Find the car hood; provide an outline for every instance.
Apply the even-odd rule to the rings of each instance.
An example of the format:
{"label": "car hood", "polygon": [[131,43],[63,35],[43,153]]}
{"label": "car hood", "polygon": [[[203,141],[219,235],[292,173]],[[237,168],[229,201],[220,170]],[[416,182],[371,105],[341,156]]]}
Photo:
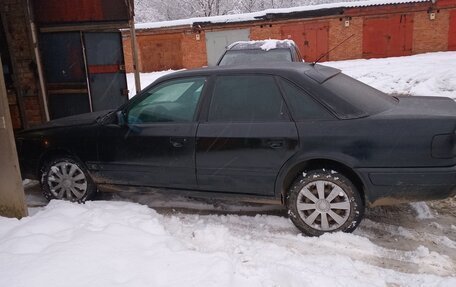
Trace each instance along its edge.
{"label": "car hood", "polygon": [[456,102],[450,98],[444,97],[404,96],[398,96],[399,103],[391,109],[382,112],[379,116],[418,117],[422,118],[433,117],[449,117],[456,118]]}
{"label": "car hood", "polygon": [[61,118],[47,122],[41,125],[25,130],[24,132],[40,130],[47,129],[63,127],[69,127],[83,125],[87,125],[95,123],[95,122],[113,110],[107,110],[103,111],[82,114]]}

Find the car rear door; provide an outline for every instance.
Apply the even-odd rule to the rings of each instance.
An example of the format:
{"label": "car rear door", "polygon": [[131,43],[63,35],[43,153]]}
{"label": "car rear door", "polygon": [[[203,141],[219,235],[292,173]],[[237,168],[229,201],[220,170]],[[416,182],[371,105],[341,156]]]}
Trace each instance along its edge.
{"label": "car rear door", "polygon": [[197,132],[196,157],[197,180],[199,189],[213,191],[270,196],[274,195],[275,180],[282,165],[298,150],[298,135],[295,124],[290,119],[286,106],[274,77],[269,75],[238,74],[240,75],[219,75],[214,80],[211,100],[208,106],[207,119],[200,122]]}

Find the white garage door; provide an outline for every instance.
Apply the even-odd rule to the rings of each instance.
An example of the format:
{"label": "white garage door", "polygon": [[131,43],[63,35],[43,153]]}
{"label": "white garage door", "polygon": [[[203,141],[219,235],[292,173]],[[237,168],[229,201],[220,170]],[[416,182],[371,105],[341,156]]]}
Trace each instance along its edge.
{"label": "white garage door", "polygon": [[218,60],[224,52],[226,47],[232,43],[238,41],[246,41],[250,40],[250,29],[239,29],[235,30],[229,30],[214,32],[206,32],[206,44],[208,65],[212,66],[216,65]]}

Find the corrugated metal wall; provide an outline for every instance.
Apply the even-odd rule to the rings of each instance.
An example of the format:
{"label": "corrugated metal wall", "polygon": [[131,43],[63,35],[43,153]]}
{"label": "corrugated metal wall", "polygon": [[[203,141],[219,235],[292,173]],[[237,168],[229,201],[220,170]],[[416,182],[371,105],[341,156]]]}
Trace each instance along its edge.
{"label": "corrugated metal wall", "polygon": [[129,21],[128,5],[128,1],[122,0],[39,0],[33,0],[33,5],[36,23],[40,24],[53,24],[73,22],[85,22],[108,21]]}

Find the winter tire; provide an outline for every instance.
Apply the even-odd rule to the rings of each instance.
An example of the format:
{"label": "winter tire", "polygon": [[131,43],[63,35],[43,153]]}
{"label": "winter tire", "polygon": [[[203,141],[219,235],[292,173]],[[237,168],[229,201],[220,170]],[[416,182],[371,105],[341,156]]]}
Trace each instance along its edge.
{"label": "winter tire", "polygon": [[346,232],[351,232],[359,225],[364,213],[364,205],[360,195],[354,184],[346,177],[334,170],[321,169],[302,173],[295,181],[292,185],[287,196],[286,202],[290,217],[293,223],[305,234],[311,236],[318,236],[325,233],[341,231]]}

